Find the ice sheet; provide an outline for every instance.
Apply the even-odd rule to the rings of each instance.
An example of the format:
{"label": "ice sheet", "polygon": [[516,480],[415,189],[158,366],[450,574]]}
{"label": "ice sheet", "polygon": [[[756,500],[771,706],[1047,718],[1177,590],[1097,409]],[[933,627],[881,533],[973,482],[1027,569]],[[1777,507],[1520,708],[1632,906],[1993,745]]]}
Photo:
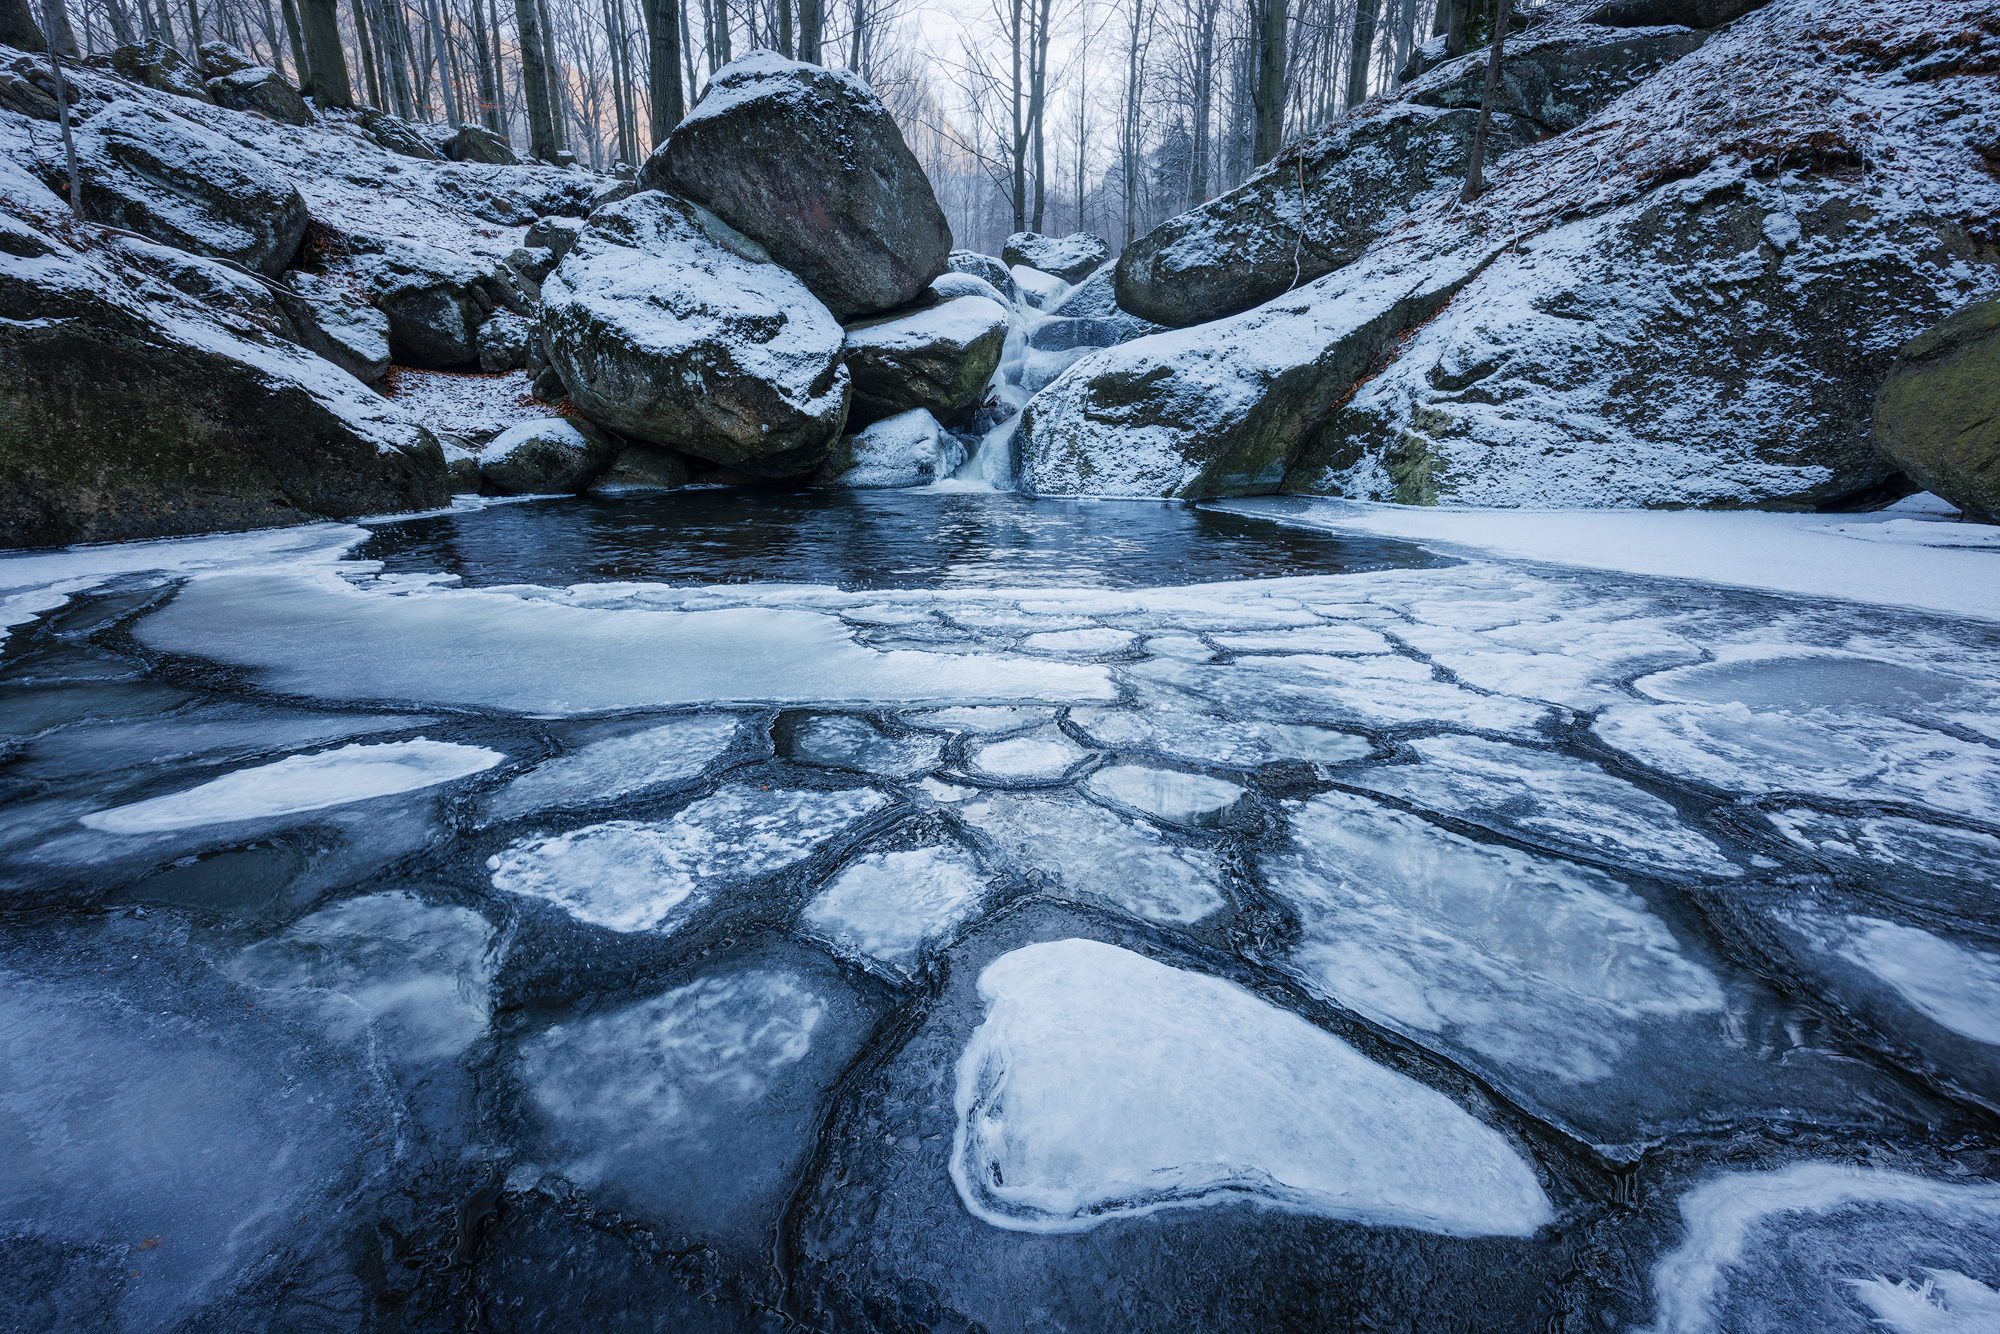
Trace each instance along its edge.
{"label": "ice sheet", "polygon": [[956,808],[966,821],[995,841],[1018,866],[1055,875],[1069,893],[1100,898],[1139,916],[1176,925],[1197,922],[1224,906],[1218,889],[1219,867],[1212,853],[1172,848],[1146,825],[1090,804],[1069,799],[1010,793],[994,793]]}
{"label": "ice sheet", "polygon": [[791,741],[792,756],[807,763],[849,769],[891,777],[907,777],[933,768],[941,761],[942,743],[937,736],[895,736],[884,733],[865,718],[839,715],[810,718],[797,731]]}
{"label": "ice sheet", "polygon": [[1435,679],[1430,666],[1399,656],[1348,658],[1311,654],[1244,657],[1232,665],[1210,666],[1157,658],[1124,669],[1133,677],[1170,686],[1204,707],[1224,709],[1239,716],[1280,721],[1339,721],[1381,727],[1436,721],[1501,733],[1530,734],[1549,711],[1543,707],[1512,698],[1480,694]]}
{"label": "ice sheet", "polygon": [[500,762],[505,756],[488,748],[422,739],[380,744],[357,743],[312,755],[297,756],[235,772],[188,790],[87,815],[80,822],[90,828],[113,834],[145,834],[211,824],[305,812],[424,788],[480,772]]}
{"label": "ice sheet", "polygon": [[1318,726],[1239,721],[1221,717],[1160,709],[1122,710],[1074,709],[1070,719],[1108,749],[1150,749],[1169,756],[1240,768],[1254,768],[1277,760],[1292,759],[1337,764],[1365,758],[1376,748],[1367,738]]}
{"label": "ice sheet", "polygon": [[1057,729],[1051,727],[1032,734],[1003,740],[978,742],[967,748],[967,767],[982,775],[1001,780],[1054,780],[1089,758],[1090,752],[1083,750]]}
{"label": "ice sheet", "polygon": [[908,972],[926,944],[944,939],[976,910],[987,884],[976,862],[959,848],[934,846],[910,850],[870,853],[849,865],[805,907],[801,920],[839,948],[880,960]]}
{"label": "ice sheet", "polygon": [[545,762],[496,793],[485,805],[486,818],[496,822],[548,808],[600,802],[692,778],[729,746],[742,722],[736,715],[712,715],[676,719],[629,735],[594,741],[573,752]]}
{"label": "ice sheet", "polygon": [[1096,770],[1084,784],[1091,793],[1114,804],[1170,823],[1208,827],[1221,823],[1236,810],[1247,790],[1238,784],[1200,774],[1121,763]]}
{"label": "ice sheet", "polygon": [[988,965],[978,980],[987,1015],[959,1057],[951,1176],[967,1209],[995,1227],[1049,1233],[1082,1231],[1115,1217],[1245,1198],[1301,1212],[1460,1236],[1529,1235],[1554,1216],[1533,1169],[1507,1140],[1425,1085],[1370,1063],[1345,1042],[1225,981],[1171,967],[1100,942],[1072,939],[1019,948]]}

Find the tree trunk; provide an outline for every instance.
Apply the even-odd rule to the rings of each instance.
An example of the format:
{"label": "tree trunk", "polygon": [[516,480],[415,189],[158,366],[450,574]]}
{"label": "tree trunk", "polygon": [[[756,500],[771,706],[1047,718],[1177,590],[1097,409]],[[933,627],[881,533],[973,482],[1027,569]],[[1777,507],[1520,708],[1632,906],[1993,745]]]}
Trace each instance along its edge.
{"label": "tree trunk", "polygon": [[1367,97],[1370,65],[1376,36],[1377,20],[1382,0],[1356,0],[1356,7],[1345,100],[1346,107],[1351,109],[1361,104]]}
{"label": "tree trunk", "polygon": [[303,23],[311,85],[309,92],[321,107],[351,107],[353,100],[337,19],[335,0],[301,0]]}
{"label": "tree trunk", "polygon": [[555,150],[559,152],[567,148],[568,138],[565,127],[562,100],[562,70],[556,54],[551,16],[546,0],[535,0],[538,6],[550,130]]}
{"label": "tree trunk", "polygon": [[[200,21],[199,0],[188,0],[187,4],[189,19],[189,57],[193,57],[195,52],[203,42],[203,29]],[[66,18],[64,24],[64,31],[67,31]]]}
{"label": "tree trunk", "polygon": [[1490,45],[1480,112],[1468,158],[1467,178],[1461,196],[1461,203],[1469,203],[1484,189],[1482,177],[1484,154],[1501,67],[1504,43],[1511,15],[1511,0],[1499,0],[1499,10]]}
{"label": "tree trunk", "polygon": [[306,54],[300,24],[295,6],[295,0],[281,0],[281,12],[293,58],[296,75],[296,84],[302,91],[310,85],[310,67]]}
{"label": "tree trunk", "polygon": [[557,148],[550,118],[550,86],[545,70],[545,46],[537,0],[515,0],[524,97],[529,125],[529,157],[552,162]]}
{"label": "tree trunk", "polygon": [[733,61],[728,13],[724,0],[711,0],[714,25],[714,63],[711,67],[711,72]]}
{"label": "tree trunk", "polygon": [[371,45],[365,0],[355,0],[353,14],[356,30],[357,45],[362,65],[365,85],[370,104],[380,109],[388,109]]}
{"label": "tree trunk", "polygon": [[692,102],[697,96],[700,85],[697,77],[688,11],[688,0],[681,0],[676,5],[682,55],[682,66],[685,77],[683,88],[684,100]]}
{"label": "tree trunk", "polygon": [[1034,37],[1031,53],[1030,111],[1034,153],[1034,201],[1030,231],[1041,232],[1044,226],[1046,193],[1046,148],[1045,119],[1053,0],[1040,0],[1039,8],[1032,12]]}
{"label": "tree trunk", "polygon": [[135,37],[128,12],[121,0],[107,0],[106,11],[109,24],[112,30],[114,42],[120,46],[133,44]]}
{"label": "tree trunk", "polygon": [[776,47],[780,54],[789,59],[793,58],[793,26],[791,0],[776,0],[777,15],[776,20]]}
{"label": "tree trunk", "polygon": [[495,131],[504,137],[509,136],[511,123],[506,102],[506,84],[501,46],[501,22],[496,0],[488,0],[489,35],[492,45],[491,53],[494,91],[493,110]]}
{"label": "tree trunk", "polygon": [[[61,40],[47,42],[50,68],[54,83],[60,131],[64,148],[71,208],[78,221],[83,218],[82,188],[68,106],[66,81],[63,76],[62,59],[65,54],[73,54],[73,38],[70,43],[72,52],[64,52]],[[60,11],[62,0],[43,0],[43,27],[50,35],[67,32],[66,18]]]}
{"label": "tree trunk", "polygon": [[642,0],[642,10],[648,30],[650,97],[650,148],[662,143],[683,117],[685,102],[682,84],[680,41],[681,37],[680,0]]}
{"label": "tree trunk", "polygon": [[[1260,166],[1274,157],[1282,145],[1285,97],[1287,7],[1284,0],[1261,0],[1257,38],[1258,56],[1253,95],[1255,116],[1252,166]],[[1381,0],[1360,0],[1362,4],[1377,3]]]}
{"label": "tree trunk", "polygon": [[1445,52],[1447,59],[1464,55],[1466,51],[1466,25],[1468,17],[1469,0],[1443,0],[1445,15],[1444,34],[1447,38]]}
{"label": "tree trunk", "polygon": [[822,0],[799,0],[799,36],[798,59],[803,62],[818,65],[821,61],[822,27]]}
{"label": "tree trunk", "polygon": [[502,132],[498,112],[499,94],[485,13],[480,0],[471,0],[476,54],[475,70],[478,83],[478,95],[481,124],[496,134]]}
{"label": "tree trunk", "polygon": [[446,35],[441,19],[437,0],[425,0],[432,58],[440,85],[448,125],[455,129],[462,123],[458,110],[458,103],[452,80],[446,47]]}
{"label": "tree trunk", "polygon": [[1023,12],[1031,0],[1010,0],[1008,9],[1011,65],[1010,104],[1012,137],[1010,143],[1013,232],[1025,231],[1027,219],[1026,170],[1026,154],[1029,127],[1025,120],[1023,103],[1026,92],[1023,69]]}

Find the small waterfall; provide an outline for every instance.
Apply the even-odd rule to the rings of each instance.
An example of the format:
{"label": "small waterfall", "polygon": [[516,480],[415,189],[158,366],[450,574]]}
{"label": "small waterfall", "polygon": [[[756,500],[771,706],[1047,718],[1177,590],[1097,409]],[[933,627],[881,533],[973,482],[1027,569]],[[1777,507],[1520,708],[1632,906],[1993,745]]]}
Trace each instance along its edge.
{"label": "small waterfall", "polygon": [[1020,420],[1020,413],[1030,396],[1023,384],[1028,334],[1035,324],[1048,317],[1027,302],[1025,294],[1017,294],[1011,310],[1010,328],[998,364],[989,385],[989,395],[998,401],[1005,413],[1003,419],[986,431],[966,460],[952,476],[962,489],[1015,490],[1012,462],[1012,441]]}

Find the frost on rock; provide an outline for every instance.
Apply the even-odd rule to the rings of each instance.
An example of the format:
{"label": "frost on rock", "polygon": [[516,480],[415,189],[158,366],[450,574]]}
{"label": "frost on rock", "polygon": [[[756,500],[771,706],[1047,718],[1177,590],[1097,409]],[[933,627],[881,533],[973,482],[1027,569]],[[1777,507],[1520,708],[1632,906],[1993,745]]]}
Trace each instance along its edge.
{"label": "frost on rock", "polygon": [[495,932],[485,918],[465,907],[428,905],[406,892],[384,892],[346,900],[302,918],[276,937],[243,950],[224,967],[226,976],[311,1008],[335,1036],[360,1041],[371,1027],[404,1059],[427,1060],[457,1055],[485,1031],[490,1012],[489,987],[495,962],[492,953]]}
{"label": "frost on rock", "polygon": [[1220,866],[1213,853],[1175,848],[1144,824],[1088,803],[1060,798],[994,792],[956,807],[962,819],[996,843],[1019,868],[1055,878],[1069,895],[1100,899],[1138,916],[1179,926],[1199,921],[1226,905],[1219,888]]}
{"label": "frost on rock", "polygon": [[594,212],[572,250],[544,283],[541,325],[550,356],[575,402],[590,419],[627,436],[754,473],[783,476],[809,471],[835,442],[847,407],[851,380],[841,360],[844,331],[806,287],[754,244],[696,205],[658,191],[647,191]]}
{"label": "frost on rock", "polygon": [[1409,815],[1348,794],[1330,793],[1290,806],[1296,852],[1265,858],[1270,886],[1300,912],[1305,934],[1290,963],[1321,994],[1401,1031],[1447,1039],[1486,1058],[1514,1077],[1548,1075],[1568,1083],[1590,1083],[1621,1072],[1646,1038],[1636,1021],[1721,1010],[1723,988],[1706,968],[1684,956],[1672,933],[1624,885],[1598,871],[1462,838]]}
{"label": "frost on rock", "polygon": [[908,974],[924,949],[947,942],[952,932],[976,911],[987,883],[975,860],[958,848],[933,846],[911,850],[870,853],[850,864],[804,908],[801,921],[840,949],[877,960]]}
{"label": "frost on rock", "polygon": [[309,756],[292,756],[276,762],[238,771],[188,790],[87,815],[80,821],[89,828],[115,834],[144,834],[240,820],[260,819],[315,810],[424,788],[478,773],[500,762],[505,756],[488,748],[422,739],[381,744],[357,743]]}
{"label": "frost on rock", "polygon": [[1336,764],[1367,758],[1376,747],[1365,737],[1324,727],[1239,721],[1221,717],[1155,708],[1144,710],[1079,709],[1070,713],[1071,720],[1103,747],[1114,750],[1150,750],[1171,757],[1247,770],[1286,759]]}
{"label": "frost on rock", "polygon": [[935,736],[906,737],[886,734],[865,718],[854,716],[817,716],[800,725],[790,741],[791,755],[802,762],[899,778],[909,777],[938,766],[943,746]]}
{"label": "frost on rock", "polygon": [[978,983],[987,1014],[959,1057],[951,1176],[967,1209],[994,1226],[1043,1233],[1080,1232],[1113,1218],[1243,1199],[1295,1211],[1458,1236],[1527,1236],[1554,1216],[1530,1163],[1503,1137],[1424,1084],[1371,1063],[1346,1043],[1228,982],[1164,965],[1111,945],[1073,939],[1018,948],[987,966]]}
{"label": "frost on rock", "polygon": [[543,809],[600,803],[691,779],[728,748],[741,725],[736,715],[710,715],[679,718],[626,735],[594,741],[573,752],[544,762],[489,798],[483,810],[488,821],[508,820]]}
{"label": "frost on rock", "polygon": [[822,844],[889,801],[871,788],[836,791],[766,790],[733,783],[662,822],[612,821],[560,834],[520,839],[487,861],[496,889],[549,900],[580,920],[623,932],[675,929],[693,907],[700,881],[718,877],[752,877],[767,874],[808,857]]}
{"label": "frost on rock", "polygon": [[1723,1331],[1808,1329],[1835,1334],[1872,1334],[1886,1327],[1898,1334],[1963,1334],[1991,1328],[2000,1311],[2000,1272],[2000,1186],[1985,1182],[1947,1184],[1902,1172],[1808,1161],[1775,1171],[1724,1173],[1688,1191],[1679,1201],[1684,1237],[1652,1270],[1654,1321],[1639,1334],[1719,1334]]}
{"label": "frost on rock", "polygon": [[1193,826],[1215,826],[1225,823],[1240,807],[1247,790],[1235,783],[1204,775],[1134,764],[1115,764],[1096,770],[1084,784],[1086,790],[1103,801],[1170,823]]}
{"label": "frost on rock", "polygon": [[1589,857],[1629,865],[1648,874],[1687,877],[1732,877],[1741,873],[1707,837],[1683,824],[1671,804],[1595,766],[1557,754],[1466,737],[1435,737],[1410,743],[1425,763],[1385,767],[1355,774],[1353,782],[1474,823]]}

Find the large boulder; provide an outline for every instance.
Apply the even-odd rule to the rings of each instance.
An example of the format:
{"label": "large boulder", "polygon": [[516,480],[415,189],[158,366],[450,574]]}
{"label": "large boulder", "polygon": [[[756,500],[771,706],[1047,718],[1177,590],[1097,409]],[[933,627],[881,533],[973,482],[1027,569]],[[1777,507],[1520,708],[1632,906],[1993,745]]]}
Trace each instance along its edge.
{"label": "large boulder", "polygon": [[994,257],[970,250],[952,250],[947,256],[948,272],[980,278],[991,285],[1009,301],[1014,299],[1015,293],[1009,266]]}
{"label": "large boulder", "polygon": [[394,240],[380,240],[376,253],[356,256],[352,266],[389,322],[391,345],[398,363],[427,367],[461,366],[480,360],[478,330],[497,308],[524,315],[530,312],[527,299],[504,264],[486,264],[452,252]]}
{"label": "large boulder", "polygon": [[302,126],[313,124],[312,112],[297,91],[271,68],[253,67],[210,78],[204,86],[217,104],[234,110],[256,112],[285,123]]}
{"label": "large boulder", "polygon": [[75,138],[86,209],[93,218],[198,254],[226,258],[275,279],[297,254],[309,221],[306,205],[297,188],[263,157],[224,137],[156,108],[128,100],[112,103],[77,132]]}
{"label": "large boulder", "polygon": [[158,91],[206,102],[211,100],[200,73],[178,49],[163,41],[149,37],[141,42],[115,48],[110,55],[111,68],[126,79]]}
{"label": "large boulder", "polygon": [[632,442],[619,449],[608,470],[591,482],[590,492],[600,495],[621,495],[677,489],[687,484],[692,476],[688,460],[678,453],[641,442]]}
{"label": "large boulder", "polygon": [[[1703,32],[1669,30],[1628,37],[1589,32],[1507,47],[1494,97],[1495,110],[1525,119],[1543,135],[1574,129],[1641,81],[1697,50],[1709,37]],[[1407,101],[1447,109],[1478,109],[1483,99],[1488,60],[1483,50],[1435,71],[1404,91]]]}
{"label": "large boulder", "polygon": [[1769,0],[1610,0],[1586,15],[1589,22],[1606,26],[1632,28],[1678,25],[1695,28],[1714,28],[1730,22],[1766,4]]}
{"label": "large boulder", "polygon": [[1051,237],[1029,231],[1009,235],[1003,246],[1003,258],[1007,267],[1024,266],[1061,279],[1066,284],[1079,284],[1111,259],[1111,245],[1104,238],[1088,233],[1077,233],[1062,237]]}
{"label": "large boulder", "polygon": [[618,432],[760,476],[789,476],[810,472],[837,440],[848,411],[851,379],[842,361],[844,330],[799,279],[772,261],[763,249],[698,206],[662,192],[648,191],[594,212],[569,255],[543,285],[541,327],[553,367],[584,414]]}
{"label": "large boulder", "polygon": [[357,110],[355,118],[366,134],[382,148],[392,153],[424,160],[441,160],[442,154],[417,128],[406,121],[374,108],[363,107]]}
{"label": "large boulder", "polygon": [[423,427],[319,358],[245,324],[217,319],[208,303],[144,280],[109,249],[82,255],[54,236],[12,218],[0,217],[0,251],[29,263],[0,268],[0,305],[12,318],[0,323],[0,547],[108,541],[274,525],[436,506],[446,499],[444,461],[438,443]]}
{"label": "large boulder", "polygon": [[965,460],[965,449],[927,412],[919,408],[875,423],[862,432],[844,438],[812,480],[817,486],[859,489],[892,489],[928,485],[951,476]]}
{"label": "large boulder", "polygon": [[523,238],[523,246],[532,249],[546,249],[554,261],[559,263],[574,245],[583,228],[585,220],[580,217],[544,216],[530,225]]}
{"label": "large boulder", "polygon": [[975,412],[999,362],[1010,324],[1007,308],[983,296],[968,296],[947,301],[913,314],[859,322],[847,327],[844,358],[853,381],[852,423],[859,426],[914,409],[925,409],[940,421],[955,425]]}
{"label": "large boulder", "polygon": [[379,384],[391,363],[390,326],[387,316],[374,307],[355,299],[346,289],[319,276],[303,271],[292,271],[286,279],[297,298],[286,307],[301,344],[333,362],[367,384]]}
{"label": "large boulder", "polygon": [[[1114,272],[1117,305],[1155,324],[1182,328],[1245,311],[1352,262],[1404,214],[1414,199],[1442,187],[1455,188],[1462,183],[1478,112],[1397,104],[1345,120],[1281,155],[1269,168],[1243,185],[1166,222],[1124,249]],[[1495,116],[1488,142],[1489,161],[1539,137],[1533,126],[1510,116]]]}
{"label": "large boulder", "polygon": [[196,64],[202,79],[212,79],[259,68],[259,62],[240,49],[226,42],[218,40],[204,43],[196,51]]}
{"label": "large boulder", "polygon": [[530,344],[537,335],[534,323],[524,317],[505,311],[496,311],[479,327],[476,339],[480,369],[487,374],[497,374],[523,367],[527,362]]}
{"label": "large boulder", "polygon": [[769,51],[754,51],[714,73],[701,100],[646,162],[639,182],[695,201],[764,247],[777,263],[794,272],[838,320],[883,311],[908,303],[945,269],[951,246],[950,228],[928,180],[887,109],[866,83],[849,72],[789,61]]}
{"label": "large boulder", "polygon": [[1883,455],[1917,484],[1960,506],[1971,519],[2000,524],[2000,300],[1989,300],[1966,307],[1902,347],[1876,399],[1873,416],[1873,441]]}
{"label": "large boulder", "polygon": [[479,470],[487,482],[504,494],[556,494],[580,492],[611,464],[619,448],[604,432],[587,421],[572,418],[554,417],[518,424],[490,441],[479,454]]}
{"label": "large boulder", "polygon": [[456,162],[469,162],[493,165],[517,165],[519,159],[508,140],[491,130],[479,125],[466,124],[460,126],[454,134],[443,142],[442,150],[445,157]]}

